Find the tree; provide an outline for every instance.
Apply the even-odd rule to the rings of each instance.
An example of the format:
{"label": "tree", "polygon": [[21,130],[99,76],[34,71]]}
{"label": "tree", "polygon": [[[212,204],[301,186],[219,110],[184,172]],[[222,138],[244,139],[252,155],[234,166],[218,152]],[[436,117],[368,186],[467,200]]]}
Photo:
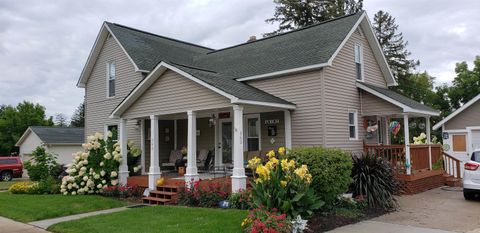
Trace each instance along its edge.
{"label": "tree", "polygon": [[77,108],[72,116],[70,124],[71,127],[84,127],[84,122],[85,108],[85,104],[83,101]]}
{"label": "tree", "polygon": [[307,26],[319,22],[358,12],[362,10],[363,6],[363,0],[274,0],[275,5],[276,4],[274,16],[266,20],[267,23],[272,23],[279,22],[279,28],[271,33],[265,33],[264,37],[275,35],[279,33]]}
{"label": "tree", "polygon": [[408,88],[411,84],[408,78],[413,70],[419,65],[419,61],[407,58],[412,54],[406,49],[408,42],[404,40],[402,32],[397,32],[398,26],[395,21],[395,18],[388,13],[381,10],[375,14],[374,18],[373,29],[375,33],[387,61],[395,78],[399,84],[395,89],[397,91],[405,95],[409,95]]}
{"label": "tree", "polygon": [[474,61],[474,66],[473,70],[469,70],[468,66],[466,62],[457,63],[455,68],[456,76],[454,79],[453,84],[448,95],[451,100],[452,107],[457,110],[461,105],[466,103],[480,93],[480,56],[477,56]]}
{"label": "tree", "polygon": [[60,113],[57,113],[55,116],[55,125],[61,127],[67,127],[67,118],[64,114]]}
{"label": "tree", "polygon": [[0,107],[1,111],[0,112],[0,155],[7,155],[13,152],[18,152],[18,148],[15,148],[15,144],[29,126],[49,126],[53,125],[52,118],[46,118],[45,112],[45,108],[39,104],[35,104],[30,102],[25,101],[20,103],[15,107],[8,105]]}

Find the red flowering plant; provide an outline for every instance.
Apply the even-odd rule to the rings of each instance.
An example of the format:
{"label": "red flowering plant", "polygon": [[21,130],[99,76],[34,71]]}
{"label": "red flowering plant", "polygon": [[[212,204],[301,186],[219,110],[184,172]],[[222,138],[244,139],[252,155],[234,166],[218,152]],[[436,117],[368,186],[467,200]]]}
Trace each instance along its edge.
{"label": "red flowering plant", "polygon": [[215,183],[210,182],[210,183],[204,185],[200,185],[201,180],[197,181],[192,180],[189,187],[179,192],[178,197],[178,204],[187,206],[208,207],[217,207],[220,201],[227,199],[228,195],[226,191],[226,186],[221,184]]}
{"label": "red flowering plant", "polygon": [[136,185],[118,185],[114,186],[109,186],[104,188],[102,194],[102,195],[111,197],[124,198],[140,198],[143,194],[144,189],[143,188]]}
{"label": "red flowering plant", "polygon": [[247,216],[243,221],[241,225],[244,232],[249,233],[290,233],[292,227],[291,223],[285,214],[280,213],[274,208],[269,211],[266,207],[261,206],[261,207],[251,210]]}
{"label": "red flowering plant", "polygon": [[229,197],[228,201],[231,208],[246,210],[252,209],[253,205],[252,192],[249,190],[240,190],[240,191],[236,193],[232,193]]}

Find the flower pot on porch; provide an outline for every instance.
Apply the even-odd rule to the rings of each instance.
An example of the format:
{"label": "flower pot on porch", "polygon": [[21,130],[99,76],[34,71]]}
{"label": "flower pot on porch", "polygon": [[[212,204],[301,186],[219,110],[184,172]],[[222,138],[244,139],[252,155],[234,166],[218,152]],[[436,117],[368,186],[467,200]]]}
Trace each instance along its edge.
{"label": "flower pot on porch", "polygon": [[181,177],[182,176],[185,174],[185,167],[181,166],[182,167],[178,167],[178,173]]}

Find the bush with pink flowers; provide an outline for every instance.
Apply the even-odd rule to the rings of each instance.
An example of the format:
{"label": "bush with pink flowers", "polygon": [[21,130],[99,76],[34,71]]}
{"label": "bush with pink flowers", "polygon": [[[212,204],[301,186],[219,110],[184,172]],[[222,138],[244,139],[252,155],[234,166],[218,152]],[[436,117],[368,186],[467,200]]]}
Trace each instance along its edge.
{"label": "bush with pink flowers", "polygon": [[244,220],[241,225],[245,233],[288,233],[292,232],[292,225],[290,221],[285,214],[280,213],[275,209],[270,210],[270,211],[263,207],[259,207],[250,211],[246,218]]}

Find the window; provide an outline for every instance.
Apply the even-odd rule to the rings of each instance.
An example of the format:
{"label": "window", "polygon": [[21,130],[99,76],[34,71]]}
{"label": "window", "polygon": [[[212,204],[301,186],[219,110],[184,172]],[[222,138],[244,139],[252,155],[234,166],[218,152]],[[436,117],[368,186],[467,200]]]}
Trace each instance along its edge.
{"label": "window", "polygon": [[249,151],[259,151],[260,149],[260,119],[259,115],[255,115],[253,116],[247,116],[246,119],[247,131],[246,129],[247,139],[247,148],[245,148]]}
{"label": "window", "polygon": [[355,44],[355,58],[356,72],[356,76],[357,80],[363,81],[363,57],[362,46],[359,44]]}
{"label": "window", "polygon": [[108,89],[107,96],[110,97],[114,97],[115,95],[115,83],[116,77],[115,62],[109,62],[107,66],[107,76],[108,80],[107,85],[107,91]]}
{"label": "window", "polygon": [[452,136],[453,146],[453,151],[456,152],[466,152],[466,135],[454,135]]}
{"label": "window", "polygon": [[349,125],[348,123],[349,129],[349,139],[352,140],[356,140],[358,136],[357,129],[358,128],[357,111],[349,111],[348,115]]}
{"label": "window", "polygon": [[471,160],[476,162],[480,163],[480,152],[478,151],[472,153]]}
{"label": "window", "polygon": [[107,134],[109,130],[110,131],[112,132],[112,140],[117,141],[118,139],[118,126],[116,125],[108,125],[106,129],[108,131],[106,132]]}

